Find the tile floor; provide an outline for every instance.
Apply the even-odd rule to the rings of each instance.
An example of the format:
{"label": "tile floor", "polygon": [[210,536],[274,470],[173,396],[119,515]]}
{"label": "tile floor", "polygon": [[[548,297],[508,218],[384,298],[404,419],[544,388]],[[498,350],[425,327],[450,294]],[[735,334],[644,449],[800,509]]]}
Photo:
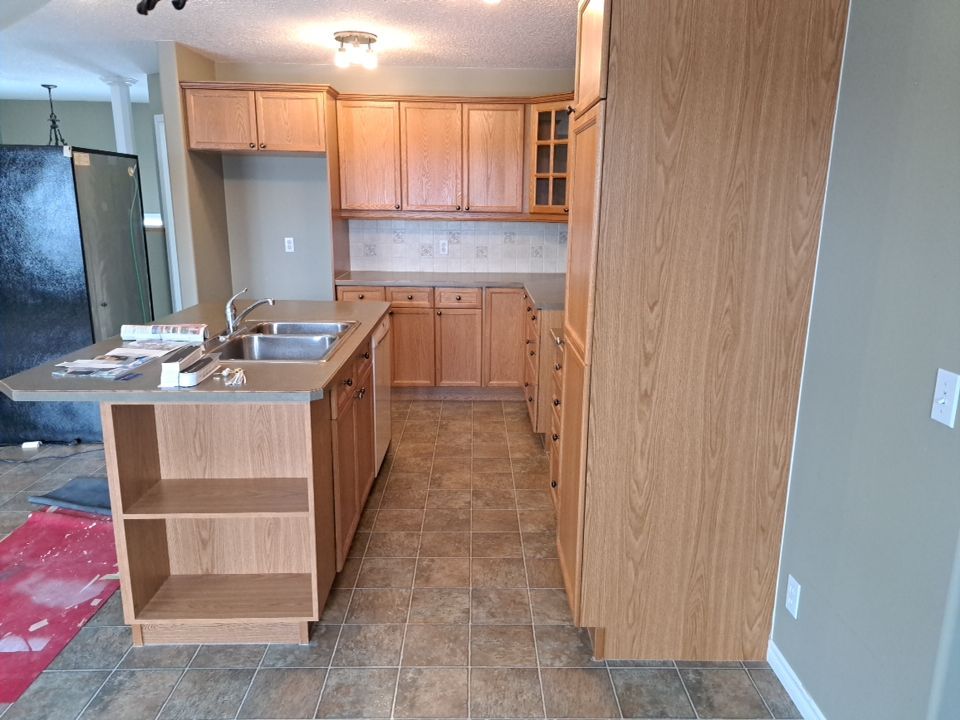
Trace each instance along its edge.
{"label": "tile floor", "polygon": [[[396,401],[392,452],[374,488],[350,555],[308,646],[173,646],[132,649],[116,594],[14,706],[0,709],[2,720],[296,718],[792,718],[800,716],[766,663],[594,662],[583,634],[571,625],[557,561],[546,457],[531,430],[523,402]],[[73,475],[102,472],[102,452],[54,458],[77,450],[45,448],[36,464],[0,465],[0,535],[18,526],[30,509],[25,493],[54,488]],[[7,449],[0,457],[17,458],[20,451]]]}

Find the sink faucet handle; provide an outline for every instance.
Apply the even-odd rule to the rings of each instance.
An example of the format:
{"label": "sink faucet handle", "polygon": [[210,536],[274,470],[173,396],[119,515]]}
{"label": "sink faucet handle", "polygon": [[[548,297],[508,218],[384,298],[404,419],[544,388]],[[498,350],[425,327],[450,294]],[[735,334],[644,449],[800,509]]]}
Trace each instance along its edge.
{"label": "sink faucet handle", "polygon": [[236,310],[235,301],[241,296],[247,292],[248,288],[245,287],[230,298],[225,305],[225,312],[227,324],[227,330],[229,334],[236,330]]}

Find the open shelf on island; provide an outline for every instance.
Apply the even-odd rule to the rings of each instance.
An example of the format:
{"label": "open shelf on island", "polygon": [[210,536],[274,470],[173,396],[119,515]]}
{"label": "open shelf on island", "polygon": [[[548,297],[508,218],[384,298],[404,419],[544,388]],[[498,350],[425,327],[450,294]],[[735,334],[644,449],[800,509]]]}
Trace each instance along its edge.
{"label": "open shelf on island", "polygon": [[212,479],[199,478],[195,479],[163,479],[156,482],[124,512],[124,518],[144,519],[174,517],[226,517],[247,516],[306,515],[309,510],[308,486],[306,478],[238,478]]}
{"label": "open shelf on island", "polygon": [[305,621],[313,618],[313,600],[311,575],[307,573],[270,573],[266,574],[235,574],[171,575],[162,584],[136,617],[137,622],[161,623],[168,622],[241,622],[259,620]]}

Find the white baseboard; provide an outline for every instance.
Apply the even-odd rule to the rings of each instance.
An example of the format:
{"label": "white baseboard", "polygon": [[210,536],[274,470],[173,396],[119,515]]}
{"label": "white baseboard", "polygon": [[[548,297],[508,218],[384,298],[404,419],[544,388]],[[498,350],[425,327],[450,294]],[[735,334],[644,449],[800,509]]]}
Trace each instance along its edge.
{"label": "white baseboard", "polygon": [[793,701],[795,705],[805,720],[827,720],[826,717],[809,694],[792,668],[772,639],[769,641],[767,659],[774,673],[778,678]]}

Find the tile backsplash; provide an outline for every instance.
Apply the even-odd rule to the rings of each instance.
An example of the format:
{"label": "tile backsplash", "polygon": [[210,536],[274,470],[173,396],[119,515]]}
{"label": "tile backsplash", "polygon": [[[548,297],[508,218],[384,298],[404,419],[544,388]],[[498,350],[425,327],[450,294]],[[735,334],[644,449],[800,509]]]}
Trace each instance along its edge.
{"label": "tile backsplash", "polygon": [[[470,221],[459,222],[391,220],[349,220],[349,232],[352,270],[428,272],[492,272],[565,273],[567,248],[567,225],[560,223],[502,222]],[[446,244],[447,254],[441,254],[443,240]]]}

